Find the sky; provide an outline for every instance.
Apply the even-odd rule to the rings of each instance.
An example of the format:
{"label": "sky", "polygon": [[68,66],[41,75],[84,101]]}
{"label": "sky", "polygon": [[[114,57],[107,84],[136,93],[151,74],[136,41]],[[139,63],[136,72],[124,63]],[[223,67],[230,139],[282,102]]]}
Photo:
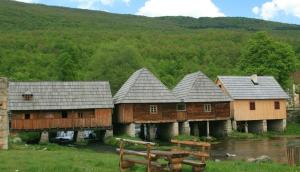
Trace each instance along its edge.
{"label": "sky", "polygon": [[128,14],[140,15],[152,17],[161,16],[186,16],[198,18],[199,17],[220,17],[224,16],[233,17],[245,17],[262,19],[266,20],[283,22],[285,23],[300,24],[300,0],[15,0],[27,3],[37,3],[49,5],[68,7],[85,9],[105,11],[113,13]]}

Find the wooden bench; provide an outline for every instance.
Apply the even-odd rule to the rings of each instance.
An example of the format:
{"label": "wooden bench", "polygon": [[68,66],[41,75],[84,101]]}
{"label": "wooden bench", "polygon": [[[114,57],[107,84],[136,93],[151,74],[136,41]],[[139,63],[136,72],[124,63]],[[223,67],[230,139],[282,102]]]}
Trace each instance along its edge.
{"label": "wooden bench", "polygon": [[181,151],[185,152],[189,154],[189,157],[188,157],[183,160],[183,164],[189,165],[192,166],[193,172],[199,172],[204,171],[206,165],[205,161],[209,158],[210,145],[211,147],[210,143],[205,142],[187,141],[171,140],[171,143],[176,144],[176,148],[172,148],[177,151]]}
{"label": "wooden bench", "polygon": [[[155,143],[150,142],[138,141],[126,139],[116,138],[119,142],[120,148],[116,151],[120,153],[120,160],[119,164],[121,172],[125,171],[129,168],[130,168],[136,164],[138,164],[145,165],[147,168],[147,172],[155,172],[166,171],[165,166],[166,168],[166,166],[158,162],[156,162],[157,157],[153,154],[151,154],[151,146],[155,146]],[[129,144],[127,143],[133,144],[137,144],[146,146],[146,151],[138,151],[125,149],[125,144]]]}

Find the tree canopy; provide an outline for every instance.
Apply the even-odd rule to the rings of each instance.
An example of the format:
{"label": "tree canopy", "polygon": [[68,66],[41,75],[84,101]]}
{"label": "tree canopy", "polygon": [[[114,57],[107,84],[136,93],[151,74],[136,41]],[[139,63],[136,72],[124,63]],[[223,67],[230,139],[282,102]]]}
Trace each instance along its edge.
{"label": "tree canopy", "polygon": [[274,76],[283,87],[288,87],[290,80],[290,74],[295,71],[296,63],[296,58],[295,53],[290,45],[286,43],[275,40],[271,37],[265,32],[258,32],[251,38],[242,51],[241,58],[239,65],[240,71],[245,74],[249,75],[253,74],[264,75],[269,75]]}

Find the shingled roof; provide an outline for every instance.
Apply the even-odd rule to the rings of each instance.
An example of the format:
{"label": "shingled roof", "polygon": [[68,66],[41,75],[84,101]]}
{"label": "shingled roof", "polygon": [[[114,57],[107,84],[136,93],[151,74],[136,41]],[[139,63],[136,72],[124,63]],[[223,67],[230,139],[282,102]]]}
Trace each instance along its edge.
{"label": "shingled roof", "polygon": [[128,80],[126,81],[115,95],[114,98],[114,102],[115,104],[124,103],[166,103],[179,102],[179,101],[173,93],[157,78],[148,70],[145,68],[141,68],[143,69],[138,70],[132,74]]}
{"label": "shingled roof", "polygon": [[202,72],[198,71],[199,72],[192,73],[185,76],[177,85],[173,90],[173,93],[179,98],[185,102],[219,102],[230,101],[231,99],[227,96],[215,85],[213,81],[212,81],[205,75]]}
{"label": "shingled roof", "polygon": [[257,83],[259,84],[254,84],[251,79],[251,76],[219,76],[218,78],[223,85],[225,89],[231,97],[233,99],[288,99],[289,97],[281,87],[275,79],[274,77],[270,76],[258,76],[257,79]]}
{"label": "shingled roof", "polygon": [[[79,82],[73,81],[75,82],[9,82],[9,110],[52,110],[75,109],[83,109],[106,108],[113,108],[112,96],[109,83],[101,81],[88,81],[90,82],[78,81]],[[32,95],[32,99],[28,100],[23,98],[25,92],[30,92]]]}

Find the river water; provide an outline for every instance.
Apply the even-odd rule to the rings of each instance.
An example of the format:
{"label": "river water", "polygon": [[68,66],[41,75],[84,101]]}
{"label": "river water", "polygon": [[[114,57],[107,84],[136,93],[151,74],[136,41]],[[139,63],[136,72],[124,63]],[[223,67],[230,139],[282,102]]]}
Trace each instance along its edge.
{"label": "river water", "polygon": [[[215,144],[212,144],[211,151],[211,159],[213,160],[218,159],[223,160],[227,159],[242,160],[246,160],[249,158],[256,158],[262,155],[266,155],[270,157],[273,161],[280,163],[287,163],[286,148],[288,143],[297,141],[298,142],[300,141],[300,137],[278,137],[276,138],[265,139],[259,140],[236,140],[230,139],[224,140],[219,143]],[[226,153],[233,154],[237,156],[231,157],[226,157]]]}

